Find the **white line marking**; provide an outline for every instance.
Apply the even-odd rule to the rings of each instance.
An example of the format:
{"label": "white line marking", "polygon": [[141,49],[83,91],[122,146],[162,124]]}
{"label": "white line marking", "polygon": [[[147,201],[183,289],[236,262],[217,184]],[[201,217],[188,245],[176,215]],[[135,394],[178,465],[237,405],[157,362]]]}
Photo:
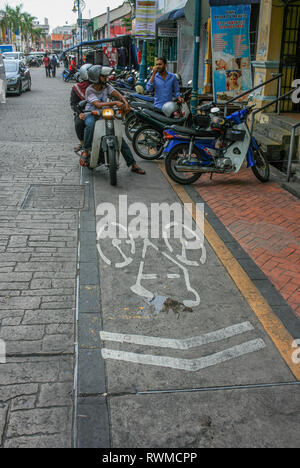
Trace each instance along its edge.
{"label": "white line marking", "polygon": [[223,329],[195,337],[180,340],[178,339],[171,339],[147,336],[112,333],[103,331],[100,332],[100,337],[102,341],[109,341],[149,346],[182,350],[187,350],[192,348],[219,341],[250,331],[254,329],[253,325],[249,322],[244,322]]}
{"label": "white line marking", "polygon": [[151,365],[176,369],[194,372],[240,357],[244,355],[258,351],[262,349],[266,346],[262,339],[257,339],[255,340],[249,341],[217,353],[204,357],[193,359],[181,359],[164,356],[145,355],[114,350],[104,348],[102,351],[102,355],[104,359],[110,359],[129,362],[146,365]]}

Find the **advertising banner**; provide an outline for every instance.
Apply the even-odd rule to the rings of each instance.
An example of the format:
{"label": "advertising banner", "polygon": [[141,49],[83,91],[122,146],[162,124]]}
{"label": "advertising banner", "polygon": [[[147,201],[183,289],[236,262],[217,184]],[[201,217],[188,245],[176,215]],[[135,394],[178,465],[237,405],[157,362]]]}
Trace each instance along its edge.
{"label": "advertising banner", "polygon": [[[247,90],[252,88],[251,60],[250,47],[250,25],[251,5],[228,5],[228,6],[211,7],[212,29],[212,48],[214,99],[219,102],[225,102]],[[247,96],[241,99],[247,99]]]}
{"label": "advertising banner", "polygon": [[139,37],[148,38],[155,38],[156,30],[157,8],[157,0],[136,0],[136,27],[135,36]]}

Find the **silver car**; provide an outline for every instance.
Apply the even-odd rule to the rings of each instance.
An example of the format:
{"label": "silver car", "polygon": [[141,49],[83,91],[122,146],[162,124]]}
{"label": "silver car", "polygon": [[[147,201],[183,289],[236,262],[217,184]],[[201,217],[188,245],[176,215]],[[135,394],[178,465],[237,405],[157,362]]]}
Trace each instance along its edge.
{"label": "silver car", "polygon": [[7,59],[18,60],[23,61],[25,64],[25,58],[24,53],[20,52],[3,52],[3,59]]}

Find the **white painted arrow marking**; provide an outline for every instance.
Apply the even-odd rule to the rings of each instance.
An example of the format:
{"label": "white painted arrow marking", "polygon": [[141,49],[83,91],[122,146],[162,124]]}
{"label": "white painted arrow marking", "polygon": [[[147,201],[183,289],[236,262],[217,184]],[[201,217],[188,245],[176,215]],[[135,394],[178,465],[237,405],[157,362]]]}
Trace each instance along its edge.
{"label": "white painted arrow marking", "polygon": [[100,332],[100,337],[102,341],[108,341],[133,344],[145,346],[151,346],[163,348],[168,348],[182,350],[186,350],[207,344],[227,339],[254,329],[253,325],[249,322],[244,322],[229,327],[195,337],[180,340],[138,335],[122,334],[106,332],[104,331]]}
{"label": "white painted arrow marking", "polygon": [[256,339],[214,354],[196,359],[180,359],[164,356],[145,355],[114,350],[106,348],[102,350],[102,355],[104,359],[110,359],[129,362],[146,365],[151,365],[195,372],[239,357],[251,353],[261,350],[266,346],[262,339]]}

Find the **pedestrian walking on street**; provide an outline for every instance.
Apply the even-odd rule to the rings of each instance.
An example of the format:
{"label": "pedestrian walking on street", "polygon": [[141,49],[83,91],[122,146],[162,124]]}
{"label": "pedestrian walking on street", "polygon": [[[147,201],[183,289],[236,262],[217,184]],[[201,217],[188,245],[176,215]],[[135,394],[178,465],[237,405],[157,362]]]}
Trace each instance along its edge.
{"label": "pedestrian walking on street", "polygon": [[53,78],[56,77],[56,68],[58,64],[57,61],[56,57],[53,55],[52,54],[51,60],[51,64],[52,76]]}
{"label": "pedestrian walking on street", "polygon": [[51,63],[50,59],[46,53],[45,56],[43,60],[45,67],[46,73],[46,77],[51,77]]}

